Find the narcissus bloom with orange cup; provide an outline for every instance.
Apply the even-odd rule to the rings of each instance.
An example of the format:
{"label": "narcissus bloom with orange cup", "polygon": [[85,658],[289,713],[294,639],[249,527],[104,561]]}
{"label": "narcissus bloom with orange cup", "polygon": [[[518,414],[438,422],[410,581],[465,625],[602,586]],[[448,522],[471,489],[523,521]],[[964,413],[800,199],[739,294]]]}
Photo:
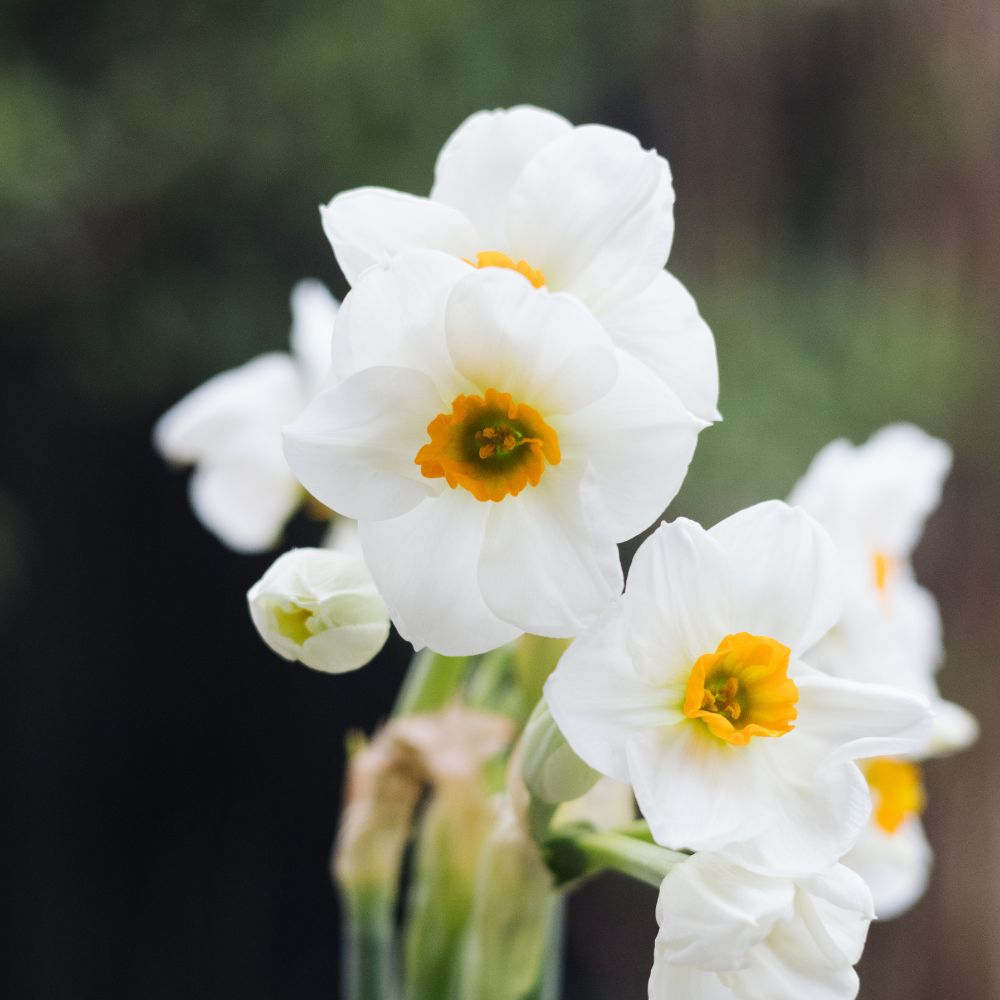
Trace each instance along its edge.
{"label": "narcissus bloom with orange cup", "polygon": [[911,561],[928,517],[937,508],[952,459],[950,446],[909,423],[886,425],[859,447],[839,438],[821,449],[791,494],[791,500],[813,514],[828,530],[843,560],[848,593],[841,619],[814,651],[814,666],[837,676],[888,684],[928,697],[935,714],[934,730],[922,756],[933,756],[964,749],[975,740],[979,730],[975,718],[962,707],[940,697],[935,675],[944,662],[941,617],[934,596],[917,582]]}
{"label": "narcissus bloom with orange cup", "polygon": [[431,195],[425,198],[383,188],[364,187],[339,194],[321,210],[324,229],[347,280],[354,285],[367,268],[412,248],[437,249],[472,267],[513,268],[534,285],[572,294],[590,309],[617,347],[636,356],[664,379],[696,416],[709,421],[717,419],[718,375],[714,341],[689,292],[664,269],[672,245],[674,193],[668,161],[621,130],[597,125],[573,126],[561,116],[534,106],[473,113],[449,138],[438,156]]}
{"label": "narcissus bloom with orange cup", "polygon": [[840,615],[843,584],[839,560],[827,533],[803,511],[772,500],[737,513],[708,531],[685,518],[661,526],[636,551],[624,596],[570,646],[546,684],[545,697],[555,720],[579,758],[602,773],[631,783],[654,838],[668,848],[724,852],[730,860],[759,871],[790,874],[814,871],[837,862],[855,842],[870,812],[869,789],[854,759],[910,752],[926,739],[931,717],[925,699],[886,688],[823,676],[802,659]]}
{"label": "narcissus bloom with orange cup", "polygon": [[455,257],[427,250],[407,252],[370,271],[345,300],[335,328],[331,382],[285,432],[285,451],[291,467],[308,491],[336,511],[358,519],[364,557],[402,635],[416,645],[455,655],[485,652],[525,632],[570,637],[594,620],[621,591],[622,578],[616,543],[635,536],[658,517],[679,489],[704,422],[692,415],[662,379],[616,346],[586,308],[572,296],[536,287],[521,274],[508,268],[471,269]]}

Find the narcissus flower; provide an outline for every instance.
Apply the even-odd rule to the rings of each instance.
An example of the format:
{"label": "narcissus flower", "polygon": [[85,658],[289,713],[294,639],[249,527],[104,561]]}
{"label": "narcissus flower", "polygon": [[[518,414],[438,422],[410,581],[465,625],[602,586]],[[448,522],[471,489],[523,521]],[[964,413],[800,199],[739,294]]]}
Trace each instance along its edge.
{"label": "narcissus flower", "polygon": [[976,720],[964,709],[940,698],[934,674],[943,662],[940,615],[934,597],[916,582],[910,558],[921,536],[926,519],[938,505],[943,483],[951,464],[951,448],[912,425],[898,424],[884,427],[864,445],[855,447],[845,440],[835,440],[820,451],[792,493],[790,501],[805,508],[827,528],[839,551],[845,568],[847,592],[843,617],[811,654],[811,663],[824,671],[847,678],[889,684],[928,697],[935,713],[935,726],[927,753],[946,753],[967,747],[977,736]]}
{"label": "narcissus flower", "polygon": [[324,548],[290,550],[278,558],[247,594],[251,618],[260,635],[272,649],[287,660],[297,660],[312,668],[330,673],[348,672],[365,665],[381,650],[389,634],[388,612],[362,559]]}
{"label": "narcissus flower", "polygon": [[853,1000],[858,991],[858,978],[852,966],[859,960],[873,915],[871,896],[862,879],[841,864],[818,873],[794,879],[755,874],[712,854],[697,854],[673,868],[662,883],[657,905],[658,933],[649,990],[649,1000]]}
{"label": "narcissus flower", "polygon": [[636,535],[655,519],[679,489],[704,422],[692,416],[666,384],[633,357],[617,350],[587,309],[571,296],[536,288],[510,269],[471,270],[459,260],[434,251],[411,251],[374,270],[348,295],[337,322],[331,382],[285,432],[287,460],[307,490],[334,510],[358,519],[364,557],[401,633],[415,644],[458,656],[492,649],[526,631],[549,636],[576,635],[621,591],[621,574],[616,543]]}
{"label": "narcissus flower", "polygon": [[242,552],[260,552],[274,546],[285,523],[303,501],[304,493],[287,466],[281,447],[281,427],[300,412],[321,384],[329,365],[330,342],[337,303],[319,281],[302,281],[292,291],[291,354],[276,352],[261,355],[240,367],[219,374],[181,400],[157,421],[153,438],[160,453],[173,463],[196,466],[188,485],[193,509],[204,525],[232,549]]}
{"label": "narcissus flower", "polygon": [[352,285],[373,263],[382,263],[407,248],[428,248],[446,252],[469,267],[509,269],[534,286],[572,293],[589,307],[618,346],[634,355],[663,377],[692,412],[707,421],[717,419],[718,376],[714,342],[689,293],[664,267],[672,244],[674,195],[668,162],[623,131],[596,125],[574,127],[561,116],[531,106],[474,113],[446,142],[436,163],[434,184],[429,199],[371,186],[342,193],[321,210],[324,228],[343,271]]}
{"label": "narcissus flower", "polygon": [[872,794],[873,808],[871,817],[853,849],[844,857],[843,862],[863,878],[871,890],[877,917],[882,920],[894,918],[912,907],[922,896],[928,884],[933,856],[920,819],[925,799],[920,765],[910,761],[888,758],[877,758],[867,763],[863,769]]}
{"label": "narcissus flower", "polygon": [[685,518],[662,526],[636,551],[625,594],[568,649],[546,685],[546,699],[555,720],[576,753],[595,770],[631,784],[655,839],[666,848],[723,851],[734,861],[765,872],[811,872],[837,861],[854,843],[871,810],[866,783],[854,758],[911,751],[925,738],[931,720],[925,700],[887,688],[830,678],[812,669],[801,659],[839,616],[843,577],[832,543],[821,527],[802,511],[773,500],[738,513],[707,531]]}

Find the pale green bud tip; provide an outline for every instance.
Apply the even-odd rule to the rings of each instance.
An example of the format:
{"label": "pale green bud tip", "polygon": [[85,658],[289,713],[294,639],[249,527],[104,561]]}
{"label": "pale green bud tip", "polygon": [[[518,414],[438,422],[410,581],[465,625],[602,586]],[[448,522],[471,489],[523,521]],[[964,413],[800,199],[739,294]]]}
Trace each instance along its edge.
{"label": "pale green bud tip", "polygon": [[381,650],[389,634],[389,615],[363,560],[355,556],[331,550],[302,548],[289,551],[277,559],[247,595],[251,617],[258,632],[270,648],[286,659],[299,661],[313,669],[340,674],[364,666]]}
{"label": "pale green bud tip", "polygon": [[524,750],[522,774],[525,785],[535,797],[547,803],[554,804],[576,799],[585,794],[601,776],[580,759],[570,747],[549,711],[545,701],[540,699],[524,731]]}

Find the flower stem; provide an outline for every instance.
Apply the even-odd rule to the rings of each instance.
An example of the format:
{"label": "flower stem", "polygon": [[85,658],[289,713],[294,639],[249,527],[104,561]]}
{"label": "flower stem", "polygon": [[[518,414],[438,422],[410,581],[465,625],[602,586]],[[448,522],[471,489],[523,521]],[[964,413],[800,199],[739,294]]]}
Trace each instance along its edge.
{"label": "flower stem", "polygon": [[544,847],[546,861],[556,878],[557,885],[563,887],[604,870],[614,870],[658,888],[670,869],[688,856],[620,833],[612,832],[598,832],[581,828],[575,830],[570,827],[547,840]]}
{"label": "flower stem", "polygon": [[394,941],[394,899],[379,886],[343,888],[341,894],[344,914],[343,979],[345,1000],[399,1000],[400,994],[395,970],[397,966]]}
{"label": "flower stem", "polygon": [[462,683],[469,661],[469,657],[449,657],[425,649],[414,656],[393,710],[393,716],[399,716],[429,712],[444,708],[453,697]]}

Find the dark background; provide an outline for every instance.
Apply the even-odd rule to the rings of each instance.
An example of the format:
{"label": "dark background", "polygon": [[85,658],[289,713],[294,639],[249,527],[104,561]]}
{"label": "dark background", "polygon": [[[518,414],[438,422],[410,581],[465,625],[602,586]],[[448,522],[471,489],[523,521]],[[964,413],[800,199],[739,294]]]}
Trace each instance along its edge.
{"label": "dark background", "polygon": [[[670,158],[678,194],[674,269],[689,285],[718,338],[725,422],[704,435],[687,484],[671,510],[710,523],[755,500],[785,495],[818,447],[839,434],[859,440],[888,420],[911,419],[954,443],[957,465],[916,563],[942,603],[950,654],[942,689],[978,713],[984,737],[971,753],[930,765],[928,830],[939,856],[933,888],[916,912],[873,930],[861,971],[865,1000],[1000,996],[1000,776],[997,598],[1000,400],[995,388],[1000,312],[1000,9],[993,0],[691,0],[621,4],[379,0],[177,3],[8,0],[0,9],[0,630],[0,730],[5,746],[3,995],[15,998],[301,998],[337,996],[337,912],[325,869],[338,809],[344,729],[373,723],[390,707],[407,655],[397,639],[369,669],[333,679],[278,660],[252,634],[242,596],[271,560],[232,555],[200,527],[187,507],[184,478],[164,468],[148,444],[155,417],[210,374],[287,343],[289,287],[308,274],[345,293],[315,207],[343,188],[370,182],[426,193],[437,148],[468,112],[525,101],[628,129]],[[569,948],[570,997],[640,1000],[651,961],[653,892],[603,879],[574,900]],[[288,540],[310,541],[318,529],[302,520]]]}

